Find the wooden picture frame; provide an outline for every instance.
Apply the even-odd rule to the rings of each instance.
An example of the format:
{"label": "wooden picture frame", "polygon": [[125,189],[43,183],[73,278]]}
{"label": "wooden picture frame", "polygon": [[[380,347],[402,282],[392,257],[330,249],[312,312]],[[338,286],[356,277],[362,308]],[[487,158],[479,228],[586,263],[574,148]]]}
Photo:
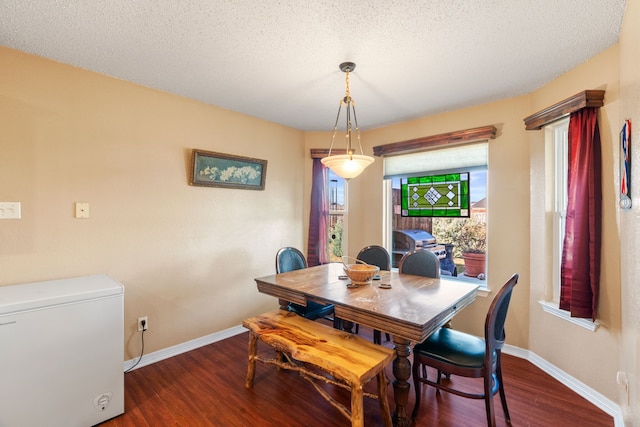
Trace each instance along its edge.
{"label": "wooden picture frame", "polygon": [[192,167],[190,179],[190,185],[196,186],[232,188],[237,189],[264,190],[266,177],[267,160],[258,159],[215,152],[193,149],[192,154]]}

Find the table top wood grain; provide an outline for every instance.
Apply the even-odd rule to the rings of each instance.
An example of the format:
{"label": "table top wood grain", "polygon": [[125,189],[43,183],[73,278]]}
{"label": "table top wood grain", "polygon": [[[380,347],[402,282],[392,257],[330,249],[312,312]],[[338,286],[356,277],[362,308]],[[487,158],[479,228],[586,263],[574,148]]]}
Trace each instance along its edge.
{"label": "table top wood grain", "polygon": [[[446,323],[459,311],[473,302],[477,292],[477,285],[454,280],[436,279],[385,271],[380,271],[380,280],[374,280],[371,285],[366,285],[353,288],[347,286],[351,280],[338,278],[345,274],[341,263],[333,263],[319,266],[256,278],[256,282],[260,292],[299,304],[305,305],[307,301],[334,304],[337,318],[357,323],[415,342],[422,342],[436,329]],[[387,289],[381,288],[380,284],[390,284],[391,288]]]}

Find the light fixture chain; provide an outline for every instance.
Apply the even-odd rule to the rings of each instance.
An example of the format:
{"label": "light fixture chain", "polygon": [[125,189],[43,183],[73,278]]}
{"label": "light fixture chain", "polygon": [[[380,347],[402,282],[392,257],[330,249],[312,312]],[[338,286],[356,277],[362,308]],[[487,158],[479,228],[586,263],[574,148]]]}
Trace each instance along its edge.
{"label": "light fixture chain", "polygon": [[332,149],[334,144],[335,138],[337,131],[339,118],[340,118],[341,109],[343,102],[344,101],[340,100],[339,105],[338,113],[337,114],[335,123],[333,128],[331,142],[329,151],[328,156],[331,156]]}
{"label": "light fixture chain", "polygon": [[347,102],[349,104],[351,100],[350,97],[350,88],[349,79],[350,71],[348,67],[345,72],[346,74],[346,83],[345,102]]}
{"label": "light fixture chain", "polygon": [[356,103],[352,102],[353,117],[354,119],[356,136],[358,143],[360,149],[361,155],[364,155],[364,151],[362,146],[361,139],[360,131],[357,119],[355,108],[355,104]]}

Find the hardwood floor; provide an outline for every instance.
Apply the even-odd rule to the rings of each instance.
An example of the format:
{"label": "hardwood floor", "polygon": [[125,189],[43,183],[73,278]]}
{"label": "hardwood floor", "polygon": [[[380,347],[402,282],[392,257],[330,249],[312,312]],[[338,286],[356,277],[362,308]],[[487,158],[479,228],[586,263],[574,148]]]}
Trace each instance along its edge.
{"label": "hardwood floor", "polygon": [[[274,366],[258,364],[253,390],[244,387],[247,364],[248,332],[133,371],[125,375],[125,414],[101,424],[102,427],[184,426],[261,427],[305,426],[342,427],[351,425],[338,411],[321,398],[311,385],[293,372],[277,371]],[[530,363],[515,357],[503,355],[503,371],[506,393],[513,426],[545,427],[556,426],[604,427],[614,425],[612,418]],[[432,387],[424,386],[421,413],[414,425],[449,427],[486,426],[483,401],[468,399],[445,393],[436,395]],[[382,426],[377,402],[365,398],[365,426]],[[326,389],[348,406],[348,392],[327,385]],[[497,426],[506,426],[498,396],[495,399]],[[453,377],[452,381],[481,389],[481,381]],[[413,410],[414,394],[412,387],[408,409],[409,414]],[[360,335],[371,339],[371,332],[362,327]],[[393,389],[390,384],[388,395],[393,410]],[[272,351],[260,342],[259,353]],[[393,378],[390,367],[387,372],[388,378]],[[375,380],[368,386],[375,387]]]}

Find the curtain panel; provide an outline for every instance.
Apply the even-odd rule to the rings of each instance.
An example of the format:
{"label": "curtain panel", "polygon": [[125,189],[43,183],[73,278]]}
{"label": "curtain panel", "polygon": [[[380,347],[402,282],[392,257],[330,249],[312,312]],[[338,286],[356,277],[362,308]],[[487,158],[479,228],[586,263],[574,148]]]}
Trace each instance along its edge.
{"label": "curtain panel", "polygon": [[568,133],[568,198],[566,218],[566,230],[562,255],[560,301],[559,308],[570,312],[572,317],[596,319],[600,284],[602,196],[601,159],[601,144],[597,120],[598,108],[583,108],[571,114]]}
{"label": "curtain panel", "polygon": [[312,185],[310,207],[310,216],[308,236],[307,261],[309,266],[314,266],[328,263],[328,234],[327,230],[329,210],[326,185],[327,181],[327,169],[321,162],[320,158],[313,158]]}

